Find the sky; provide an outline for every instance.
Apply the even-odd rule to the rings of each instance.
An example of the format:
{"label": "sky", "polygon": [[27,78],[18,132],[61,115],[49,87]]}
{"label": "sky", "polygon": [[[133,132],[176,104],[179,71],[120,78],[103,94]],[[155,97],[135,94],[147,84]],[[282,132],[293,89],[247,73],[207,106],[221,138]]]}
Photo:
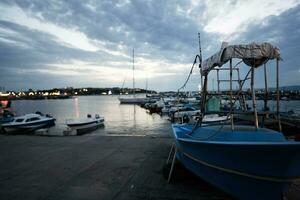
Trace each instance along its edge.
{"label": "sky", "polygon": [[[231,44],[241,44],[269,42],[280,48],[282,60],[280,64],[280,86],[300,85],[300,65],[298,60],[300,56],[300,0],[264,0],[226,0],[222,1],[214,0],[167,0],[163,1],[155,0],[70,0],[66,1],[52,0],[45,1],[35,0],[0,0],[0,86],[8,90],[16,90],[62,88],[67,86],[78,87],[121,87],[125,79],[125,87],[132,87],[132,49],[135,51],[135,73],[136,87],[145,88],[147,84],[149,89],[160,91],[176,90],[183,84],[187,77],[195,57],[199,52],[198,31],[201,35],[202,59],[209,57],[220,49],[223,40]],[[197,90],[200,82],[199,69],[196,67],[190,81],[187,85],[186,90]],[[274,62],[269,62],[268,69],[270,83],[274,85]],[[256,78],[257,87],[262,87],[262,70],[258,68]],[[216,88],[216,79],[212,77],[209,80],[209,88]],[[242,74],[248,70],[245,65]]]}

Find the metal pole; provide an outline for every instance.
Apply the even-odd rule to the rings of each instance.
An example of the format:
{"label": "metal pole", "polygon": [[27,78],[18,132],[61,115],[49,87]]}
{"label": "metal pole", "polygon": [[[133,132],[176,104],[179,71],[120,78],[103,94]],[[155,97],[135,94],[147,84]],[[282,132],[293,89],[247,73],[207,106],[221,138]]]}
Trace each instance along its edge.
{"label": "metal pole", "polygon": [[135,71],[134,64],[134,48],[133,51],[133,68],[132,66],[133,70],[133,94],[135,97],[135,82],[134,69]]}
{"label": "metal pole", "polygon": [[174,153],[171,166],[168,178],[167,182],[168,181],[169,184],[171,180],[171,178],[173,173],[176,160],[177,148],[175,144],[174,147]]}
{"label": "metal pole", "polygon": [[262,118],[261,127],[264,127],[265,122],[265,118],[267,118],[268,114],[267,115],[268,107],[267,109],[268,95],[268,91],[267,80],[267,76],[266,63],[264,63],[264,80],[265,84],[264,93],[264,113]]}
{"label": "metal pole", "polygon": [[279,109],[280,111],[280,103],[279,105],[280,101],[279,103],[280,98],[279,87],[279,60],[277,57],[276,62],[276,81],[277,97],[277,114],[278,124],[279,132],[283,131],[282,130],[280,116]]}
{"label": "metal pole", "polygon": [[169,162],[171,158],[173,150],[175,147],[175,143],[173,143],[170,150],[166,163],[167,164],[169,164]]}
{"label": "metal pole", "polygon": [[268,88],[267,79],[267,75],[266,64],[264,64],[264,74],[265,84],[265,88],[264,103],[264,111],[267,111],[267,107],[268,97]]}
{"label": "metal pole", "polygon": [[207,73],[204,78],[204,87],[202,89],[201,104],[201,109],[200,107],[201,111],[201,117],[200,126],[202,123],[202,121],[204,117],[205,109],[206,96],[207,90],[207,75],[208,77]]}
{"label": "metal pole", "polygon": [[254,66],[252,66],[251,73],[251,85],[252,99],[253,107],[254,115],[255,119],[254,120],[256,129],[258,129],[258,119],[256,105],[256,100],[254,86]]}
{"label": "metal pole", "polygon": [[233,111],[233,107],[232,94],[232,59],[230,59],[230,112],[231,128],[232,132],[234,130],[233,117],[233,113],[232,115]]}
{"label": "metal pole", "polygon": [[217,69],[217,85],[218,83],[217,88],[218,86],[217,90],[218,88],[218,93],[220,93],[220,87],[219,74],[219,69]]}
{"label": "metal pole", "polygon": [[201,79],[201,90],[203,86],[203,79],[202,75],[203,77],[202,72],[203,74],[202,65],[202,56],[201,43],[201,39],[200,34],[198,31],[199,45],[199,57],[200,59],[199,60],[200,64],[198,64],[202,67],[200,67]]}
{"label": "metal pole", "polygon": [[[246,112],[246,107],[245,98],[243,94],[239,95],[236,96],[240,99],[239,100],[241,108],[243,108]],[[242,80],[241,82],[240,72],[239,68],[236,68],[238,77],[239,91],[242,91],[243,87]]]}

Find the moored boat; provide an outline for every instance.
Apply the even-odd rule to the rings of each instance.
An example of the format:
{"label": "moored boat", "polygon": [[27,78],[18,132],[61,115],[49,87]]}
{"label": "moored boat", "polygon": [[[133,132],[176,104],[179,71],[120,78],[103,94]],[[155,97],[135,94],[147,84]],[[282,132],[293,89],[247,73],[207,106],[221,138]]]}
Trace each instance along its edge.
{"label": "moored boat", "polygon": [[179,161],[183,163],[185,167],[203,179],[231,194],[239,199],[280,199],[292,182],[300,179],[300,146],[299,142],[291,141],[287,141],[281,133],[268,129],[261,129],[255,130],[255,128],[250,126],[236,126],[233,132],[230,126],[226,125],[222,127],[218,125],[200,127],[193,131],[193,125],[181,125],[177,124],[172,126],[177,148],[177,157]]}
{"label": "moored boat", "polygon": [[120,104],[144,104],[150,102],[148,98],[140,97],[132,96],[134,97],[120,97],[118,98],[120,102]]}
{"label": "moored boat", "polygon": [[[201,114],[197,123],[193,125],[185,124],[174,124],[172,125],[176,148],[175,155],[178,160],[188,169],[203,179],[239,199],[282,199],[290,184],[294,181],[300,180],[300,143],[295,141],[290,141],[285,138],[281,131],[281,126],[279,110],[279,77],[278,73],[280,57],[279,49],[268,43],[260,44],[238,45],[223,45],[221,51],[206,60],[200,65],[201,74],[204,78],[204,86],[202,90]],[[254,70],[263,64],[266,69],[265,63],[272,59],[276,59],[276,72],[277,108],[276,115],[278,131],[262,128],[264,125],[258,123],[258,116],[256,108],[256,101],[254,85]],[[208,91],[207,92],[208,73],[216,67],[220,67],[230,60],[229,68],[222,69],[229,71],[230,77],[229,107],[227,115],[231,123],[219,123],[206,124],[204,119],[208,112],[206,107]],[[244,114],[248,115],[250,114],[254,115],[252,125],[238,125],[234,124],[234,118],[235,110],[234,108],[235,100],[240,100],[243,104],[242,87],[245,81],[250,80],[253,109],[250,113],[245,107]],[[233,68],[232,63],[232,58],[238,58],[251,68],[243,81],[239,81],[239,91],[236,93],[238,97],[233,98],[232,85],[233,80],[232,73],[240,62]],[[267,97],[265,103],[265,108],[267,108]],[[172,170],[170,171],[169,181],[172,174]],[[265,118],[266,116],[271,112],[265,112]],[[265,82],[267,81],[265,68]]]}
{"label": "moored boat", "polygon": [[66,121],[66,125],[72,130],[70,131],[74,131],[76,135],[80,135],[97,129],[99,127],[104,125],[104,117],[100,117],[97,113],[93,119],[88,113],[87,118],[81,119],[67,119]]}
{"label": "moored boat", "polygon": [[10,122],[2,124],[2,128],[4,129],[6,133],[25,133],[32,132],[39,129],[49,127],[55,125],[55,118],[52,117],[48,115],[43,115],[35,113],[31,113],[33,114],[27,114],[22,116],[16,117]]}

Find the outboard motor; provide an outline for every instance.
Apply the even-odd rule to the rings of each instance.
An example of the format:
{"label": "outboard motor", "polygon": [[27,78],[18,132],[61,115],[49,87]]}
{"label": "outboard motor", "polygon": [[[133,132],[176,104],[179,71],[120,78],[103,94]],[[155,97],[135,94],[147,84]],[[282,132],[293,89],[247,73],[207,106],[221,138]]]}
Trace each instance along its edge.
{"label": "outboard motor", "polygon": [[43,116],[41,115],[43,115],[40,111],[36,111],[35,115],[36,114]]}
{"label": "outboard motor", "polygon": [[98,119],[100,118],[99,114],[95,114],[95,118]]}

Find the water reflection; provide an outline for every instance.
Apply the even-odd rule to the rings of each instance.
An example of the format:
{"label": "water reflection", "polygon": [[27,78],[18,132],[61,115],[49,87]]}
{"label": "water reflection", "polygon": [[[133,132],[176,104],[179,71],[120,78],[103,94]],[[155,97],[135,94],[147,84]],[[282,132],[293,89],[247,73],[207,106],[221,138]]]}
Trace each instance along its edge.
{"label": "water reflection", "polygon": [[133,105],[133,127],[136,128],[136,105]]}
{"label": "water reflection", "polygon": [[79,118],[80,114],[79,108],[78,99],[76,96],[74,99],[74,106],[75,114],[76,118]]}
{"label": "water reflection", "polygon": [[171,125],[158,115],[149,115],[142,107],[135,105],[120,105],[117,96],[81,96],[72,99],[52,100],[20,100],[12,102],[12,110],[18,115],[40,111],[43,113],[48,113],[54,116],[57,124],[64,124],[66,118],[85,118],[88,113],[93,115],[98,114],[105,117],[105,128],[98,131],[104,131],[109,134],[119,134],[123,132],[127,134],[144,134],[152,131],[155,129],[159,129]]}

